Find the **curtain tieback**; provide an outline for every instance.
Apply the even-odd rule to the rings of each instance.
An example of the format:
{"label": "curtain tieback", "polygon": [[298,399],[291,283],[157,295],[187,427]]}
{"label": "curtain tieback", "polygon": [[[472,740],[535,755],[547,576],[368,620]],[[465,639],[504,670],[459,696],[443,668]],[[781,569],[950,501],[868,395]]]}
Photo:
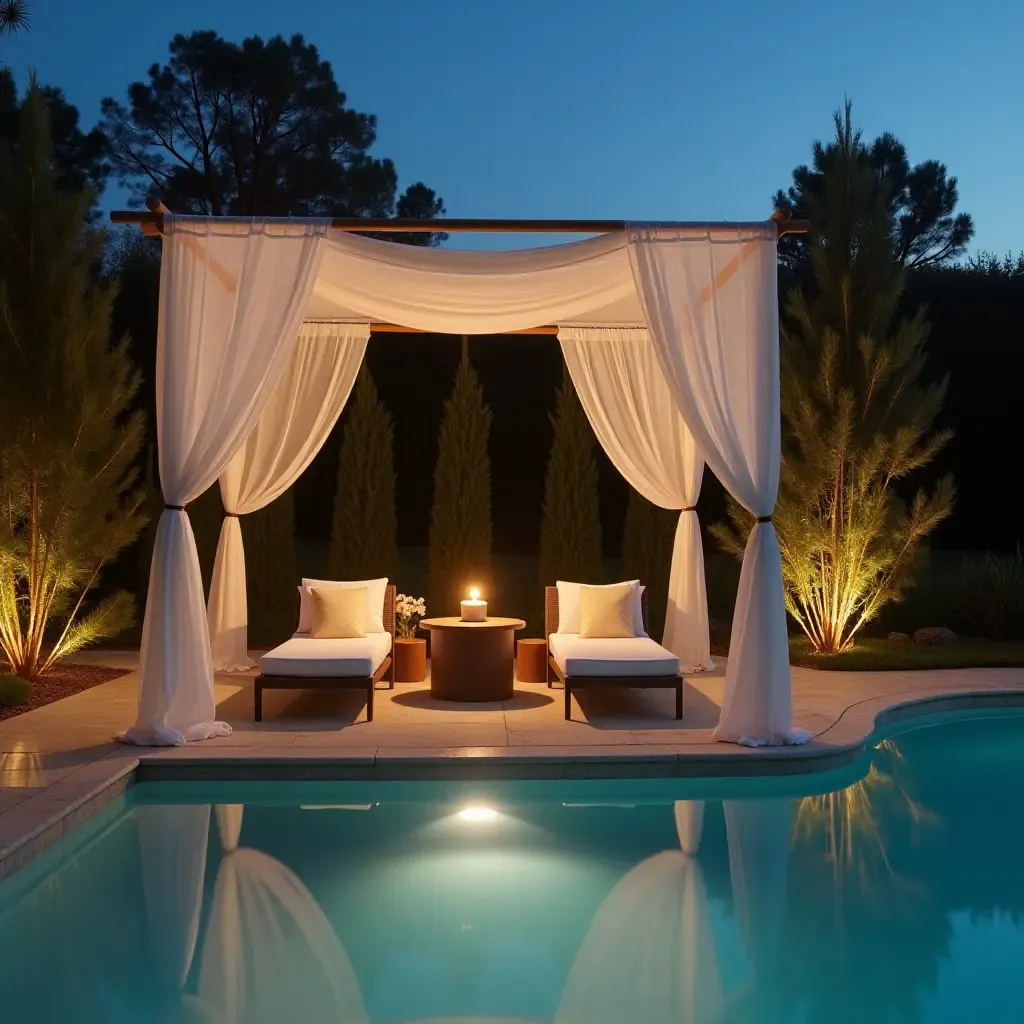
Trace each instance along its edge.
{"label": "curtain tieback", "polygon": [[225,518],[239,518],[241,514],[224,511]]}
{"label": "curtain tieback", "polygon": [[682,513],[689,512],[694,512],[698,509],[696,505],[692,505],[684,507],[680,510]]}
{"label": "curtain tieback", "polygon": [[185,505],[181,505],[165,504],[164,507],[165,510],[180,511],[185,511]]}
{"label": "curtain tieback", "polygon": [[773,516],[771,514],[766,516],[759,516],[756,521],[759,523],[763,523],[772,522]]}

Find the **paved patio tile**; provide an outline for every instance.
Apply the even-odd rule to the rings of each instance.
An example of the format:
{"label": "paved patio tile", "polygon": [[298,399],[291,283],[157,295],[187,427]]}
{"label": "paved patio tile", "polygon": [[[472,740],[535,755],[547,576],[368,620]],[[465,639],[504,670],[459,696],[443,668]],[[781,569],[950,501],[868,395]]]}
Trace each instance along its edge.
{"label": "paved patio tile", "polygon": [[[252,721],[252,674],[216,677],[217,715],[235,726],[233,735],[179,748],[133,748],[113,743],[113,734],[133,724],[139,682],[133,673],[0,724],[0,840],[11,842],[48,821],[59,820],[1,866],[5,872],[45,847],[72,819],[60,823],[59,815],[77,803],[73,819],[90,812],[107,782],[139,759],[151,764],[180,762],[184,770],[199,771],[207,764],[209,777],[258,777],[261,763],[275,766],[276,777],[302,777],[303,764],[329,779],[334,768],[353,777],[407,777],[410,764],[425,778],[434,764],[439,778],[464,770],[481,778],[500,777],[502,763],[515,765],[516,775],[557,776],[560,763],[567,775],[614,773],[616,761],[650,766],[675,760],[679,773],[698,777],[756,773],[802,773],[858,755],[879,718],[897,728],[927,710],[1024,705],[1024,669],[1003,669],[849,673],[793,669],[794,723],[817,734],[807,747],[751,749],[712,741],[724,685],[724,660],[713,673],[686,677],[683,721],[673,719],[671,694],[658,691],[601,689],[574,694],[571,722],[563,720],[562,690],[517,681],[513,699],[498,704],[451,704],[432,700],[427,683],[401,685],[375,693],[375,721],[367,724],[362,694],[268,693],[268,719],[260,725]],[[136,652],[90,652],[81,660],[132,668],[138,661]]]}
{"label": "paved patio tile", "polygon": [[61,768],[38,768],[30,767],[15,769],[6,769],[0,770],[0,792],[15,788],[34,788],[41,789],[49,786],[75,771],[74,765]]}
{"label": "paved patio tile", "polygon": [[0,780],[0,815],[36,794],[42,792],[43,787],[33,787],[25,786],[4,788],[4,783]]}

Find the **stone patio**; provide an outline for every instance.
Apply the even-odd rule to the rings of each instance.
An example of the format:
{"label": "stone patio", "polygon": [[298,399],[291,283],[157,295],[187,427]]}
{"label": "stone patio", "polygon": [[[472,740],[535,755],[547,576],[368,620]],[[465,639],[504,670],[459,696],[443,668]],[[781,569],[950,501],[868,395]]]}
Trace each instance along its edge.
{"label": "stone patio", "polygon": [[233,735],[179,748],[143,749],[118,745],[111,737],[135,720],[137,652],[96,652],[81,660],[133,669],[126,676],[0,723],[0,879],[27,861],[124,789],[134,779],[557,777],[603,775],[742,776],[802,773],[835,769],[856,762],[875,727],[915,715],[985,706],[1024,705],[1024,669],[979,669],[930,672],[823,672],[793,668],[794,723],[814,733],[807,746],[754,749],[714,742],[711,733],[718,716],[724,681],[724,661],[714,672],[687,679],[682,723],[674,720],[671,691],[637,690],[583,691],[573,705],[573,721],[563,720],[561,692],[541,684],[517,683],[514,699],[500,704],[449,704],[430,699],[429,683],[403,684],[376,693],[374,722],[366,723],[364,697],[357,692],[267,691],[262,724],[252,721],[252,674],[216,677],[217,717],[234,725]]}

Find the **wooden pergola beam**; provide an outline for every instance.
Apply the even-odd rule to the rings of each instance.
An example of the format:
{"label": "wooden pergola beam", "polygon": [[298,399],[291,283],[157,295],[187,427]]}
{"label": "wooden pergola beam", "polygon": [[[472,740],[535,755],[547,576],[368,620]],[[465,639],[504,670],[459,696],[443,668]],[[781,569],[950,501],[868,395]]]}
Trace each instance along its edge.
{"label": "wooden pergola beam", "polygon": [[[628,222],[623,220],[533,220],[490,218],[399,219],[377,218],[331,218],[331,230],[353,233],[542,233],[598,235],[625,231]],[[163,217],[167,210],[159,200],[151,198],[147,200],[148,211],[117,210],[110,213],[111,224],[137,224],[148,235],[162,234]],[[778,225],[778,236],[806,233],[809,229],[808,220],[792,219],[781,212],[772,216]],[[669,222],[663,226],[688,231],[707,231],[725,229],[736,225],[729,222]]]}
{"label": "wooden pergola beam", "polygon": [[[490,220],[406,220],[334,218],[331,224],[333,229],[351,232],[403,231],[410,232],[456,231],[475,232],[584,233],[599,234],[625,230],[626,221]],[[146,236],[159,237],[162,233],[164,214],[171,212],[158,198],[150,197],[145,201],[150,212],[132,211],[113,211],[110,215],[111,223],[138,224]],[[810,221],[793,219],[789,211],[776,211],[771,218],[778,226],[778,235],[806,233]],[[438,333],[391,323],[371,323],[371,333]],[[542,325],[503,333],[513,335],[558,336],[559,325]],[[712,230],[732,226],[727,222],[675,222],[666,226],[692,230]],[[718,284],[729,278],[737,269],[742,257],[735,257],[718,276]],[[211,269],[229,289],[234,287],[234,280],[215,262]]]}
{"label": "wooden pergola beam", "polygon": [[[432,333],[437,333],[395,324],[381,322],[369,324],[372,334],[395,333],[407,333],[411,334]],[[535,327],[509,331],[502,331],[501,335],[538,335],[557,336],[559,329],[558,325],[544,325]],[[316,322],[315,318],[310,322]]]}

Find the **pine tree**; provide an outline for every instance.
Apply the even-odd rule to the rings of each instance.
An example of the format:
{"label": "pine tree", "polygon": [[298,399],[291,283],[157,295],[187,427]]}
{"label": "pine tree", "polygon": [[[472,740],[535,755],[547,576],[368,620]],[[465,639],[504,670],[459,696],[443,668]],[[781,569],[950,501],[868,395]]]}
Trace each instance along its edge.
{"label": "pine tree", "polygon": [[328,561],[329,575],[335,579],[370,579],[385,576],[394,581],[398,566],[395,490],[396,481],[393,457],[394,430],[392,417],[380,400],[370,372],[364,364],[357,379],[343,422],[343,435],[339,458],[338,477]]}
{"label": "pine tree", "polygon": [[598,583],[602,574],[601,528],[599,514],[597,465],[594,452],[595,438],[566,367],[563,364],[563,379],[557,393],[555,413],[552,417],[553,435],[546,475],[540,539],[539,583],[541,587],[553,585],[559,579],[592,583]]}
{"label": "pine tree", "polygon": [[479,586],[485,597],[492,592],[491,559],[492,539],[491,488],[488,446],[492,414],[484,399],[483,389],[468,357],[468,339],[463,338],[461,358],[451,396],[445,401],[439,439],[439,452],[435,472],[432,517],[429,537],[427,610],[434,615],[454,614],[470,586]]}
{"label": "pine tree", "polygon": [[645,584],[648,607],[648,634],[660,642],[664,629],[672,555],[679,512],[654,505],[635,490],[630,489],[623,535],[623,577],[638,578]]}
{"label": "pine tree", "polygon": [[268,505],[240,518],[246,555],[247,604],[250,627],[250,640],[256,647],[266,643],[277,643],[294,629],[296,618],[296,585],[298,581],[295,547],[295,514],[293,490],[290,488]]}
{"label": "pine tree", "polygon": [[110,321],[116,286],[98,275],[104,236],[86,225],[93,196],[88,190],[65,194],[58,191],[45,96],[34,80],[23,102],[18,145],[0,147],[0,408],[0,646],[14,673],[35,680],[58,659],[129,626],[133,617],[133,599],[119,590],[99,600],[90,600],[104,567],[135,539],[145,521],[134,463],[141,449],[144,426],[142,413],[131,411],[140,379],[130,360],[126,338],[110,344]]}
{"label": "pine tree", "polygon": [[[946,382],[921,384],[928,327],[921,309],[907,318],[896,315],[906,275],[893,256],[892,228],[887,199],[862,156],[861,134],[851,127],[850,105],[835,115],[836,136],[830,148],[821,196],[807,198],[812,227],[809,252],[813,274],[808,289],[789,292],[781,338],[783,457],[781,485],[774,520],[779,537],[788,610],[819,652],[849,649],[858,630],[911,585],[916,553],[925,539],[952,510],[954,490],[950,477],[941,479],[931,494],[919,488],[907,505],[896,490],[912,472],[929,464],[951,435],[933,428],[946,392]],[[732,507],[734,530],[719,527],[715,534],[733,551],[740,554],[750,528],[750,516]]]}

